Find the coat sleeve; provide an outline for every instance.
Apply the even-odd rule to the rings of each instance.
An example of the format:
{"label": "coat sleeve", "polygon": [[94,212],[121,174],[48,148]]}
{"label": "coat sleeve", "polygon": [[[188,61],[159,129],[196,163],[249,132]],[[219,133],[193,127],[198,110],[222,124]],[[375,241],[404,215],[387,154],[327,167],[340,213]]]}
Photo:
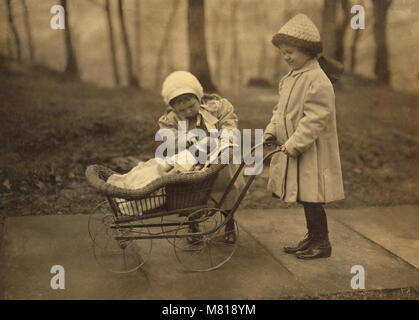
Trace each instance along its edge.
{"label": "coat sleeve", "polygon": [[303,116],[298,123],[294,132],[284,145],[291,156],[296,157],[301,154],[309,148],[319,136],[326,126],[329,119],[332,113],[334,104],[334,95],[333,88],[330,83],[318,81],[311,83],[304,100],[303,109]]}
{"label": "coat sleeve", "polygon": [[165,114],[159,118],[158,123],[160,129],[168,129],[172,131],[174,135],[175,139],[175,143],[176,149],[177,151],[178,145],[178,127],[176,121],[173,120],[169,115],[169,113],[167,113]]}
{"label": "coat sleeve", "polygon": [[169,113],[166,113],[159,118],[158,123],[160,128],[163,129],[172,129],[176,131],[177,133],[177,125],[176,121],[172,121],[174,120],[169,117]]}
{"label": "coat sleeve", "polygon": [[[266,128],[265,127],[264,135],[269,134],[276,136],[276,129],[274,124],[272,123],[273,117],[277,111],[279,107],[279,103],[273,107],[272,116],[270,121]],[[287,77],[285,76],[283,77],[282,77],[278,84],[278,90],[280,96],[281,89],[284,81],[284,79]]]}
{"label": "coat sleeve", "polygon": [[273,116],[278,109],[279,107],[278,103],[273,109],[272,113],[272,117],[269,123],[265,129],[264,134],[264,135],[269,134],[276,136],[276,131],[275,124],[272,123]]}
{"label": "coat sleeve", "polygon": [[226,99],[221,99],[220,102],[220,106],[218,111],[219,127],[221,129],[232,129],[237,128],[238,124],[238,118],[234,111],[234,108],[232,104]]}

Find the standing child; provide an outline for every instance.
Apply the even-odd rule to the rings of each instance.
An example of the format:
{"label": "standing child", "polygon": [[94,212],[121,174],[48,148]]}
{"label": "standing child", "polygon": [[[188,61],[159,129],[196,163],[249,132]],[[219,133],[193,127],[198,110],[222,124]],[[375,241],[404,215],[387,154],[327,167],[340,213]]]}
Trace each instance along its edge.
{"label": "standing child", "polygon": [[[216,95],[204,95],[202,86],[196,77],[190,73],[185,71],[177,71],[170,74],[165,80],[163,84],[162,93],[163,98],[168,108],[164,115],[160,117],[159,122],[160,128],[172,129],[177,138],[178,121],[186,121],[186,130],[189,131],[196,128],[202,129],[209,136],[210,130],[228,130],[237,129],[238,119],[233,106],[227,99],[221,98]],[[237,170],[238,166],[233,164],[229,164],[223,169],[219,173],[213,187],[213,191],[211,195],[217,201],[221,201],[221,196]],[[227,216],[233,207],[238,196],[239,189],[244,185],[243,177],[239,176],[231,191],[227,196],[221,208]],[[236,239],[236,234],[234,228],[234,219],[229,219],[226,224],[224,241],[228,243],[235,243]]]}
{"label": "standing child", "polygon": [[[284,25],[273,37],[272,42],[282,53],[291,70],[279,83],[279,103],[274,107],[272,118],[265,131],[264,141],[280,144],[283,152],[275,154],[271,161],[268,185],[268,189],[275,196],[286,202],[297,202],[303,204],[308,232],[304,239],[295,246],[283,248],[286,253],[295,254],[300,259],[312,259],[331,256],[331,246],[328,236],[327,217],[322,204],[343,199],[344,195],[336,125],[335,104],[335,97],[333,87],[330,79],[334,80],[333,76],[325,73],[319,63],[317,56],[322,50],[322,44],[318,29],[306,15],[298,14]],[[319,61],[325,61],[323,57]]]}

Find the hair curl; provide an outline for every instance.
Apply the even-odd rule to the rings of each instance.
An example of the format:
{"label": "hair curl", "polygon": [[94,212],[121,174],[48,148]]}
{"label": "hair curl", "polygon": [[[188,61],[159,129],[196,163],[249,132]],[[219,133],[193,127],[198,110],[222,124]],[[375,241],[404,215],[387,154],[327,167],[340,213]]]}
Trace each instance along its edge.
{"label": "hair curl", "polygon": [[278,47],[282,44],[286,44],[291,45],[298,48],[302,51],[313,57],[315,57],[320,53],[322,52],[322,41],[317,41],[319,42],[305,40],[294,37],[284,34],[278,33],[273,36],[272,40],[273,46],[274,44],[277,48]]}

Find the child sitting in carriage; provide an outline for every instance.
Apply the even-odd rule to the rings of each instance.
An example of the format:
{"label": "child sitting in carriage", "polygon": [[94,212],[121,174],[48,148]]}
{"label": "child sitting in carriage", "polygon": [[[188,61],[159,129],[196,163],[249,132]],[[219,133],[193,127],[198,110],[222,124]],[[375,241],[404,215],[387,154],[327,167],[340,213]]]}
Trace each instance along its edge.
{"label": "child sitting in carriage", "polygon": [[[170,74],[164,81],[162,91],[162,96],[164,101],[168,107],[164,115],[162,115],[158,122],[161,129],[171,129],[177,138],[178,134],[178,126],[180,121],[186,121],[186,131],[197,129],[202,129],[208,137],[211,130],[230,130],[237,129],[238,118],[231,103],[227,100],[216,95],[204,95],[203,88],[197,78],[189,72],[183,71],[177,71]],[[216,202],[220,201],[226,187],[236,172],[238,165],[233,164],[229,164],[220,172],[214,184],[211,196]],[[242,176],[239,176],[232,189],[223,202],[221,208],[227,216],[233,207],[238,196],[240,188],[244,185],[244,180]],[[234,220],[230,219],[226,224],[225,237],[225,242],[234,243],[236,240],[236,235],[234,231]]]}

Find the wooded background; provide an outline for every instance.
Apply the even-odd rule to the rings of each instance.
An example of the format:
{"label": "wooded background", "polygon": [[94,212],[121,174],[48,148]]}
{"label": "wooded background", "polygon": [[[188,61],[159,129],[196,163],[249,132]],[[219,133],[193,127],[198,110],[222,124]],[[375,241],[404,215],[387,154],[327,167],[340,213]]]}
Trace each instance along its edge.
{"label": "wooded background", "polygon": [[[419,173],[417,162],[419,151],[419,135],[417,123],[419,112],[418,61],[418,0],[248,0],[0,0],[0,217],[10,215],[29,215],[89,213],[100,198],[86,183],[85,170],[89,164],[101,164],[123,174],[139,162],[152,158],[158,143],[154,137],[158,128],[157,121],[166,109],[160,95],[162,81],[172,70],[187,69],[197,75],[208,91],[216,90],[233,104],[239,119],[239,128],[265,128],[278,98],[276,89],[279,78],[289,70],[278,51],[271,43],[272,36],[289,19],[299,12],[309,15],[321,31],[326,54],[342,61],[347,72],[335,87],[337,124],[345,194],[345,200],[331,205],[339,208],[350,207],[381,206],[419,203]],[[268,169],[255,179],[242,205],[246,208],[275,208],[287,206],[267,193]],[[51,7],[57,3],[66,7],[68,22],[66,30],[51,30]],[[365,30],[353,31],[350,26],[350,9],[355,3],[364,5],[366,15]]]}
{"label": "wooded background", "polygon": [[[343,62],[347,71],[374,78],[399,90],[415,91],[419,89],[418,20],[418,1],[411,0],[246,0],[62,0],[1,0],[0,5],[0,54],[19,59],[24,63],[41,65],[66,72],[87,81],[106,86],[132,86],[159,91],[164,77],[172,71],[187,69],[197,74],[208,90],[218,89],[239,92],[250,83],[275,86],[281,75],[287,71],[278,51],[271,43],[272,35],[289,19],[297,13],[306,13],[315,23],[321,32],[324,44],[325,53]],[[66,30],[53,30],[50,26],[51,15],[50,8],[57,3],[66,7],[67,21]],[[354,31],[350,26],[350,9],[356,3],[365,7],[366,29]]]}

